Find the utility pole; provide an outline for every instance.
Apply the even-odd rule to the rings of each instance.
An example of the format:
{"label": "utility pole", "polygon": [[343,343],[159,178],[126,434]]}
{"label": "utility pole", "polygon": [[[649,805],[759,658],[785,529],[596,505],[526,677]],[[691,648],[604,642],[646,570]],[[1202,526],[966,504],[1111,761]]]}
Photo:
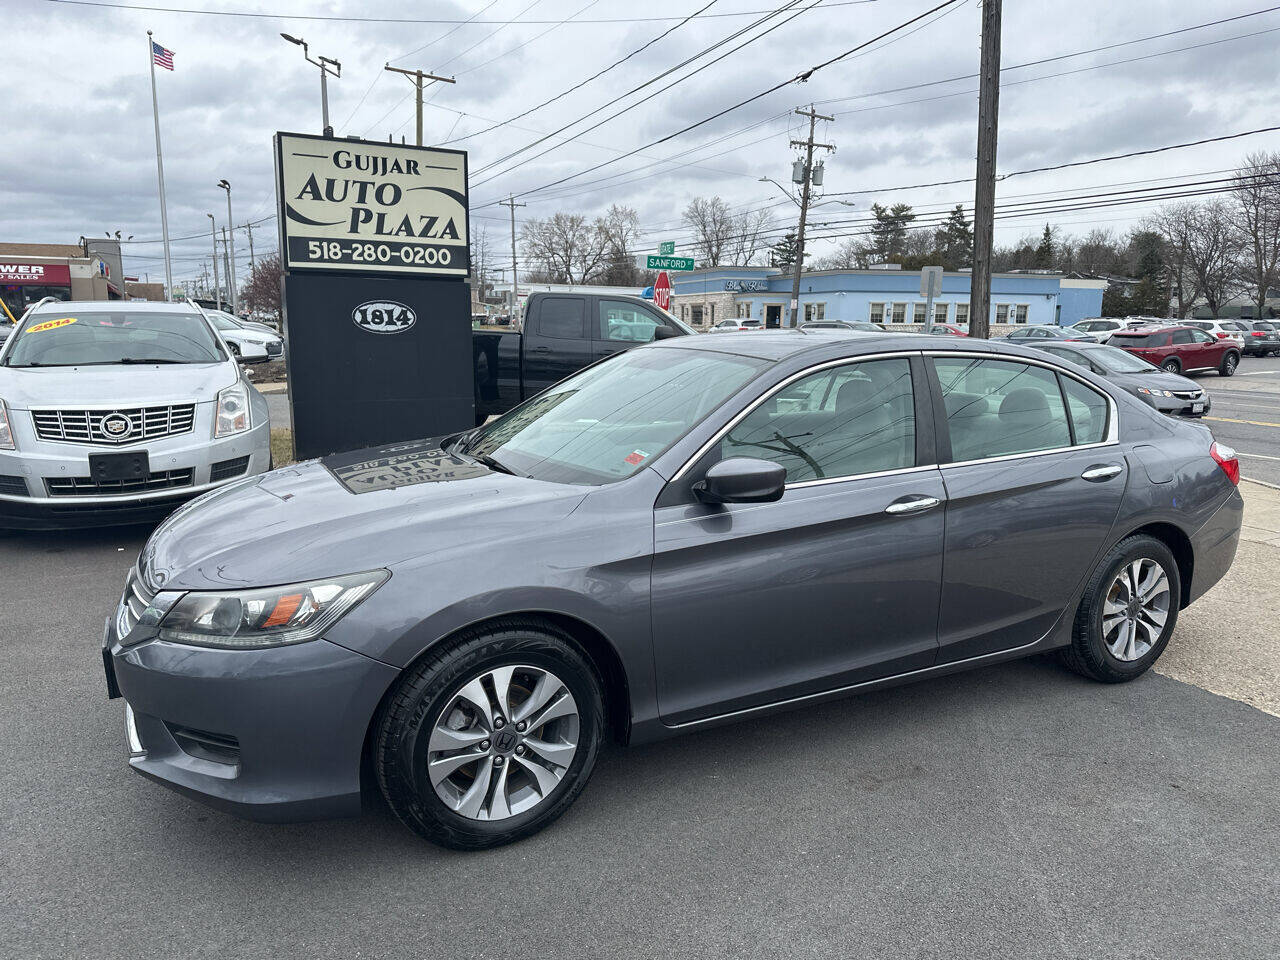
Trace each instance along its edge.
{"label": "utility pole", "polygon": [[423,146],[423,99],[424,81],[456,83],[456,80],[452,77],[437,76],[420,70],[408,70],[400,68],[394,68],[387,64],[383,66],[386,71],[399,73],[409,77],[416,87],[416,145]]}
{"label": "utility pole", "polygon": [[219,181],[218,186],[226,191],[228,216],[229,242],[228,272],[227,277],[230,289],[230,297],[233,315],[238,315],[238,287],[235,269],[234,238],[234,232],[231,203],[231,186],[225,178]]}
{"label": "utility pole", "polygon": [[1001,44],[1001,0],[983,0],[976,182],[973,236],[973,267],[971,277],[970,336],[987,339],[990,332],[991,262],[993,242]]}
{"label": "utility pole", "polygon": [[796,256],[793,272],[789,326],[795,328],[798,324],[798,300],[804,259],[805,233],[810,196],[813,167],[813,153],[815,148],[835,151],[835,145],[814,142],[816,120],[834,121],[834,117],[817,114],[812,104],[808,110],[797,108],[795,114],[809,117],[809,133],[806,141],[791,140],[791,145],[795,147],[804,147],[806,152],[803,169],[801,202],[797,237]]}
{"label": "utility pole", "polygon": [[322,120],[322,129],[324,137],[333,137],[333,130],[329,122],[327,90],[327,76],[331,74],[337,78],[341,78],[341,62],[319,55],[317,59],[310,58],[308,45],[305,40],[280,32],[281,37],[289,42],[301,47],[304,53],[304,58],[310,63],[319,67],[321,80]]}
{"label": "utility pole", "polygon": [[506,201],[498,201],[499,205],[509,206],[510,212],[511,227],[512,285],[512,324],[515,325],[518,308],[518,277],[516,247],[515,212],[516,207],[526,207],[526,203],[515,203],[513,195]]}
{"label": "utility pole", "polygon": [[254,250],[252,234],[252,222],[247,222],[245,226],[248,234],[248,239],[250,258],[250,275],[251,279],[256,266],[254,255]]}
{"label": "utility pole", "polygon": [[206,214],[211,222],[211,232],[213,249],[212,253],[214,297],[217,309],[221,310],[222,305],[221,296],[221,290],[219,282],[218,263],[217,234],[216,221],[213,214]]}

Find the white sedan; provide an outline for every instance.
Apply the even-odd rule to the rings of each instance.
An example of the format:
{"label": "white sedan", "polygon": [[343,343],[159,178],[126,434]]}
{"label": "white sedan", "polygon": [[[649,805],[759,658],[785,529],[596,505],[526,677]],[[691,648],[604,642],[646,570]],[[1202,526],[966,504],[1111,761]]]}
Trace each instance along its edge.
{"label": "white sedan", "polygon": [[277,335],[271,332],[250,327],[233,316],[222,311],[205,309],[204,313],[222,336],[237,359],[245,362],[252,361],[262,362],[283,359],[283,340]]}

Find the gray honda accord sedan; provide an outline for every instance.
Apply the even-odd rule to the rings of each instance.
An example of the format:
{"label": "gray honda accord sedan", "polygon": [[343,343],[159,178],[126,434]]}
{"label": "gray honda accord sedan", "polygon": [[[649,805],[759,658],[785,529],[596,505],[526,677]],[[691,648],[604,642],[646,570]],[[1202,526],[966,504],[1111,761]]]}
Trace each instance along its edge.
{"label": "gray honda accord sedan", "polygon": [[181,508],[150,537],[104,632],[108,689],[124,697],[129,763],[141,775],[247,818],[282,820],[350,814],[360,809],[363,766],[407,827],[442,845],[476,849],[522,838],[553,822],[584,789],[606,736],[632,744],[873,688],[1053,650],[1074,670],[1105,683],[1136,679],[1161,655],[1182,609],[1219,581],[1235,556],[1242,518],[1237,461],[1201,424],[1171,419],[1089,370],[1016,345],[885,333],[790,333],[668,339],[599,362],[475,431],[310,461],[238,482]]}

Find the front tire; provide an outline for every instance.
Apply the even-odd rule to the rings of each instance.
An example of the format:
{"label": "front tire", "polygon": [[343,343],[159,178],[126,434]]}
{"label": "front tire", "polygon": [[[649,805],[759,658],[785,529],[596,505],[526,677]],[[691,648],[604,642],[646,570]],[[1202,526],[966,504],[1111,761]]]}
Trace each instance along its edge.
{"label": "front tire", "polygon": [[394,813],[411,830],[434,843],[457,849],[478,850],[513,842],[543,829],[561,815],[582,791],[593,769],[605,734],[602,681],[591,663],[567,634],[539,621],[520,619],[465,632],[441,651],[431,654],[405,672],[379,717],[374,745],[374,767],[380,787]]}
{"label": "front tire", "polygon": [[1176,374],[1180,374],[1182,369],[1180,361],[1175,358],[1167,358],[1161,365],[1162,369],[1169,373]]}
{"label": "front tire", "polygon": [[1181,594],[1180,574],[1175,560],[1166,543],[1144,534],[1125,538],[1105,555],[1086,585],[1075,621],[1071,645],[1060,651],[1064,663],[1076,672],[1102,682],[1127,682],[1143,674],[1159,658],[1176,625]]}
{"label": "front tire", "polygon": [[1223,377],[1230,377],[1235,374],[1239,364],[1239,354],[1234,351],[1229,351],[1224,355],[1219,368],[1219,374]]}

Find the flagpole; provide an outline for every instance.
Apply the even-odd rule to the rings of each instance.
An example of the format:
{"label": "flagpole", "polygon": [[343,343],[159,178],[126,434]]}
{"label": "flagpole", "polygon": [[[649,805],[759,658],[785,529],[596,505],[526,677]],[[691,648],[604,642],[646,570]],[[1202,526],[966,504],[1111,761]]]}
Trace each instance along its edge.
{"label": "flagpole", "polygon": [[162,235],[163,239],[166,286],[166,297],[171,299],[173,295],[173,285],[164,179],[155,69],[155,57],[151,30],[147,30],[148,60],[150,66],[155,134]]}

